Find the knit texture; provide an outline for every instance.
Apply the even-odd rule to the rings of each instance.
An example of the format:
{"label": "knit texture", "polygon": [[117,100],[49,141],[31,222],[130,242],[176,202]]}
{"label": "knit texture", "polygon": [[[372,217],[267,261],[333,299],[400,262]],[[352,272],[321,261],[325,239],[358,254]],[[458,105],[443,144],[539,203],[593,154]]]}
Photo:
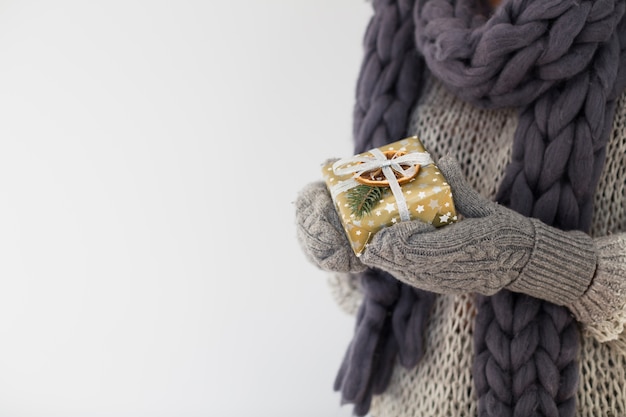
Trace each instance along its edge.
{"label": "knit texture", "polygon": [[[420,95],[419,82],[427,71],[416,52],[422,55],[430,71],[459,97],[480,107],[499,108],[510,106],[520,110],[512,149],[496,199],[519,213],[565,230],[589,231],[592,221],[593,197],[605,162],[606,146],[617,98],[626,84],[626,29],[622,20],[625,3],[621,0],[507,0],[491,14],[484,3],[472,0],[432,0],[404,1],[379,0],[374,2],[375,13],[365,38],[366,54],[358,82],[355,118],[355,149],[357,153],[402,137],[406,124],[407,105]],[[473,372],[480,416],[573,416],[578,379],[578,329],[567,309],[524,294],[501,291],[490,297],[478,297],[474,341],[476,350]],[[428,310],[419,300],[429,297],[396,285],[386,275],[370,269],[360,276],[365,298],[360,307],[355,335],[339,372],[335,388],[341,390],[344,401],[353,402],[358,416],[367,411],[371,395],[384,392],[391,374],[387,368],[396,358],[409,368],[422,356],[418,331],[405,338],[414,329],[422,329]],[[414,23],[417,50],[412,52],[410,32]],[[413,22],[406,17],[412,12]]]}
{"label": "knit texture", "polygon": [[[411,287],[398,281],[390,275],[374,269],[369,269],[357,276],[363,293],[363,300],[359,305],[353,339],[349,345],[335,380],[334,389],[340,392],[342,403],[352,403],[355,415],[362,416],[368,412],[373,395],[385,392],[395,363],[411,369],[422,359],[424,330],[434,301],[434,294]],[[406,136],[407,120],[421,92],[420,86],[425,67],[414,46],[414,30],[413,13],[415,0],[374,0],[373,7],[375,12],[368,26],[364,39],[364,56],[357,85],[354,112],[354,153],[361,153],[388,143],[391,138],[401,138]]]}
{"label": "knit texture", "polygon": [[566,232],[550,227],[535,219],[530,219],[534,227],[534,237],[535,245],[532,251],[532,256],[524,268],[522,276],[506,287],[510,290],[530,295],[536,298],[544,299],[558,305],[566,305],[579,299],[589,286],[596,271],[596,248],[592,240],[586,233],[575,231]]}
{"label": "knit texture", "polygon": [[[413,370],[396,365],[388,389],[382,394],[374,397],[370,413],[372,417],[476,416],[478,408],[476,390],[471,373],[474,351],[472,341],[475,331],[476,301],[471,295],[438,295],[425,331],[424,357]],[[429,78],[424,95],[414,113],[410,133],[418,135],[436,159],[445,154],[458,155],[466,177],[472,186],[486,198],[493,199],[503,176],[503,170],[511,156],[511,136],[517,125],[517,116],[512,109],[490,110],[479,109],[455,97],[437,80]],[[626,416],[626,334],[619,333],[620,323],[607,335],[610,340],[602,344],[594,335],[602,340],[606,327],[603,322],[585,323],[578,369],[580,380],[576,396],[576,417],[615,416]],[[626,101],[623,96],[619,102],[607,153],[607,161],[599,183],[599,192],[595,194],[591,235],[600,236],[626,231],[626,159]],[[604,320],[611,323],[623,313],[621,302],[616,301],[614,317]],[[354,303],[360,293],[348,295],[343,291],[343,299]]]}
{"label": "knit texture", "polygon": [[[320,181],[308,185],[300,192],[296,200],[297,232],[298,242],[307,242],[306,246],[302,243],[301,248],[311,263],[315,264],[323,270],[339,272],[355,272],[366,269],[358,260],[349,244],[341,222],[334,212],[326,212],[326,207],[334,206],[325,184]],[[320,221],[316,216],[324,215],[324,221]]]}
{"label": "knit texture", "polygon": [[[617,92],[622,92],[623,80],[619,70],[622,58],[620,38],[624,28],[618,26],[624,11],[624,3],[617,1],[506,1],[489,16],[476,11],[476,1],[425,0],[418,3],[415,14],[417,47],[424,56],[430,71],[460,97],[480,106],[493,107],[514,106],[519,109],[519,122],[513,138],[514,147],[504,180],[499,186],[497,201],[524,215],[535,217],[547,224],[566,230],[575,229],[588,231],[591,223],[593,195],[605,161],[605,150]],[[524,295],[499,293],[491,297],[480,297],[476,321],[474,379],[477,389],[480,416],[531,416],[570,417],[574,416],[578,346],[577,328],[566,309]]]}
{"label": "knit texture", "polygon": [[568,305],[577,318],[586,324],[586,329],[591,332],[598,341],[606,341],[615,339],[623,332],[626,321],[626,278],[624,271],[626,264],[626,235],[622,234],[615,236],[611,236],[595,239],[595,244],[599,255],[598,270],[593,284],[584,295]]}
{"label": "knit texture", "polygon": [[344,312],[350,315],[356,315],[359,308],[363,300],[363,294],[357,276],[349,273],[330,273],[327,278],[327,282],[333,299]]}
{"label": "knit texture", "polygon": [[560,305],[565,305],[579,299],[589,286],[596,271],[597,260],[596,249],[592,238],[582,231],[565,231],[549,226],[538,220],[529,218],[483,198],[465,180],[459,165],[454,158],[446,156],[438,159],[438,165],[447,182],[451,187],[457,212],[465,216],[463,221],[438,230],[433,226],[420,221],[402,222],[378,231],[359,260],[365,264],[389,272],[397,279],[415,287],[439,293],[450,294],[473,292],[485,295],[492,295],[505,288]]}

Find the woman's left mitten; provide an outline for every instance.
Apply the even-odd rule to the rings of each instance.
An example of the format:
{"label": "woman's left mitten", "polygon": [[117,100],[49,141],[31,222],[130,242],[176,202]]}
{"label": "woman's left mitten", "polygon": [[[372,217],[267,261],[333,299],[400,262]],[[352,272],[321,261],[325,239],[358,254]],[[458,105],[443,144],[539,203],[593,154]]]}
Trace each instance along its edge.
{"label": "woman's left mitten", "polygon": [[579,298],[589,286],[594,275],[597,261],[596,249],[592,238],[581,231],[564,231],[547,225],[536,219],[526,217],[507,208],[485,199],[473,190],[465,180],[457,162],[450,158],[442,158],[439,162],[439,167],[450,185],[457,210],[466,217],[458,223],[437,229],[433,227],[427,228],[419,221],[403,222],[382,230],[377,233],[360,259],[366,265],[386,271],[398,279],[415,287],[439,293],[451,293],[476,292],[486,295],[491,295],[505,288],[516,292],[520,292],[564,306]]}

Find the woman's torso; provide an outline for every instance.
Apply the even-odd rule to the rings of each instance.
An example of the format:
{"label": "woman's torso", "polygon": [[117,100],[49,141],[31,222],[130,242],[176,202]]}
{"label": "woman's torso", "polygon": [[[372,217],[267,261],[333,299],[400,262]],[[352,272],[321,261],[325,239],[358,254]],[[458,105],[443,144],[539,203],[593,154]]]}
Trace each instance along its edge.
{"label": "woman's torso", "polygon": [[[476,416],[477,406],[471,374],[473,355],[473,323],[476,309],[471,295],[438,296],[427,330],[425,356],[415,369],[407,370],[397,366],[390,385],[384,394],[374,398],[370,414],[374,417]],[[445,154],[450,154],[459,160],[471,185],[486,197],[493,199],[510,157],[513,136],[517,123],[517,115],[514,109],[494,110],[483,110],[458,100],[438,82],[431,78],[427,83],[425,93],[414,113],[409,132],[418,135],[435,160]],[[600,343],[584,332],[581,353],[577,416],[626,416],[626,349],[626,331],[618,340]],[[592,235],[599,236],[626,230],[626,99],[623,95],[618,104],[613,133],[607,151],[607,161],[598,188],[595,203]]]}

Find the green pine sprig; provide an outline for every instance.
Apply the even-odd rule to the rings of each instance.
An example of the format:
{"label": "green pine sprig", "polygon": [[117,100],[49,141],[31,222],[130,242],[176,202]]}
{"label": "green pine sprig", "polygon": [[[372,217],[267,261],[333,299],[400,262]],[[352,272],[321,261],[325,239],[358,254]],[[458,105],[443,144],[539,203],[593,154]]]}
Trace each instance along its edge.
{"label": "green pine sprig", "polygon": [[382,198],[385,193],[388,189],[388,187],[377,187],[361,184],[349,190],[346,195],[347,201],[352,213],[359,219],[368,214]]}

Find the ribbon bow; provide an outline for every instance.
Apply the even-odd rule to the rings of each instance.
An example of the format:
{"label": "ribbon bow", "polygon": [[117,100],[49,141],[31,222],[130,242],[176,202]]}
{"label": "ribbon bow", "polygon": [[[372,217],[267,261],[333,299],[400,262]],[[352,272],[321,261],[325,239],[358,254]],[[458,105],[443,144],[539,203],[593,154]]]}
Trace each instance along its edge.
{"label": "ribbon bow", "polygon": [[425,152],[410,152],[405,154],[401,154],[397,152],[389,159],[380,149],[373,149],[367,152],[373,156],[363,154],[354,156],[336,161],[332,166],[335,175],[346,175],[353,174],[353,181],[345,182],[334,192],[340,192],[355,187],[359,183],[354,179],[373,171],[381,170],[396,200],[401,220],[406,221],[410,220],[409,211],[397,177],[395,171],[402,177],[410,178],[415,176],[420,166],[428,165],[433,163],[429,153]]}

